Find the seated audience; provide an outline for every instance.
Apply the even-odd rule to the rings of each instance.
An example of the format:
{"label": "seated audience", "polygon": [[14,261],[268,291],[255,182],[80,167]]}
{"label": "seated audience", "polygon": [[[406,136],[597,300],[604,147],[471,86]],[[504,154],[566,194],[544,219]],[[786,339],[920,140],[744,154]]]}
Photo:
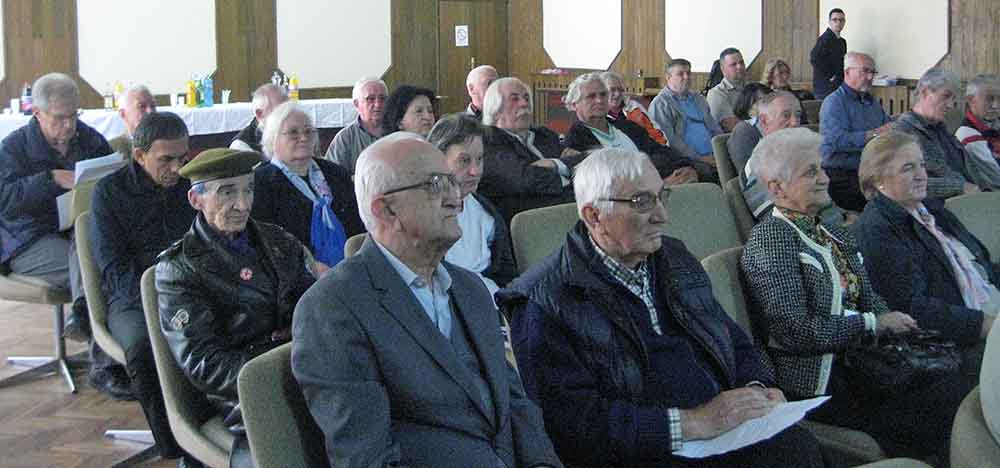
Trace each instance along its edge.
{"label": "seated audience", "polygon": [[271,111],[290,99],[283,88],[274,84],[268,83],[259,87],[253,92],[251,101],[254,117],[248,125],[238,132],[228,147],[242,151],[254,151],[262,154],[262,149],[260,144],[263,128],[261,128]]}
{"label": "seated audience", "polygon": [[980,381],[980,392],[983,415],[987,425],[996,441],[1000,441],[1000,321],[996,321],[992,327],[987,339]]}
{"label": "seated audience", "polygon": [[471,70],[467,76],[466,83],[466,87],[471,101],[465,112],[474,117],[481,121],[483,112],[483,102],[485,94],[490,85],[499,78],[497,71],[493,66],[487,65],[481,65]]}
{"label": "seated audience", "polygon": [[73,302],[64,332],[67,338],[84,341],[90,336],[88,311],[82,289],[77,256],[71,230],[60,232],[56,198],[74,187],[74,168],[77,161],[114,153],[102,134],[78,120],[80,94],[76,83],[68,75],[50,72],[34,82],[32,117],[29,123],[10,133],[0,144],[0,270],[38,278],[50,284],[70,291]]}
{"label": "seated audience", "polygon": [[460,189],[463,208],[457,219],[462,235],[448,251],[444,260],[478,274],[483,280],[492,296],[499,288],[505,286],[513,279],[517,272],[513,254],[510,233],[498,209],[487,199],[476,192],[483,173],[483,137],[485,130],[474,116],[464,113],[447,115],[433,127],[427,140],[445,154],[446,162]]}
{"label": "seated audience", "polygon": [[139,401],[162,458],[175,458],[182,455],[169,426],[140,296],[140,279],[143,272],[155,263],[159,253],[181,238],[191,225],[196,213],[188,202],[187,195],[191,183],[177,174],[189,152],[188,130],[182,118],[168,112],[146,114],[128,134],[128,147],[134,147],[129,165],[103,178],[97,183],[91,200],[93,256],[100,274],[101,289],[107,302],[107,327],[126,355],[125,365],[131,384],[131,392]]}
{"label": "seated audience", "polygon": [[119,116],[125,124],[126,132],[108,141],[114,152],[119,153],[125,158],[131,158],[133,146],[132,139],[140,120],[146,115],[156,111],[155,100],[147,86],[141,84],[132,86],[122,93],[120,97],[118,112]]}
{"label": "seated audience", "polygon": [[672,454],[691,440],[714,438],[747,420],[764,415],[785,398],[781,390],[772,386],[772,375],[746,335],[713,298],[710,280],[698,261],[679,240],[662,235],[667,215],[663,202],[670,192],[647,157],[637,151],[607,148],[596,151],[575,169],[574,187],[580,219],[560,248],[498,294],[505,313],[511,316],[515,355],[529,396],[541,405],[547,429],[561,457],[572,464],[588,466],[685,467],[718,466],[823,466],[817,441],[805,430],[795,426],[761,443],[707,459],[686,459]]}
{"label": "seated audience", "polygon": [[480,192],[496,204],[508,225],[515,214],[524,210],[563,203],[572,201],[573,193],[570,184],[571,168],[580,158],[579,152],[564,148],[557,134],[545,127],[532,127],[533,105],[530,89],[520,79],[510,77],[499,79],[489,86],[484,98],[483,123],[488,126],[484,139],[484,164]]}
{"label": "seated audience", "polygon": [[717,121],[724,131],[731,132],[740,119],[733,113],[736,102],[746,82],[746,69],[744,60],[739,50],[731,47],[723,50],[720,54],[720,67],[723,77],[721,82],[709,90],[706,98],[710,108],[712,117]]}
{"label": "seated audience", "polygon": [[962,399],[971,388],[956,386],[957,375],[943,376],[892,397],[879,396],[845,369],[843,353],[851,346],[875,345],[879,335],[918,332],[918,322],[903,312],[891,311],[874,291],[852,235],[844,226],[822,220],[819,212],[830,203],[826,185],[830,181],[820,167],[820,136],[805,128],[786,129],[769,135],[755,150],[757,176],[775,204],[771,215],[755,226],[747,242],[740,264],[751,298],[751,313],[759,344],[765,347],[774,365],[778,385],[790,399],[799,400],[830,394],[831,400],[809,415],[810,419],[869,432],[890,456],[935,454],[947,459],[951,423]]}
{"label": "seated audience", "polygon": [[876,291],[885,299],[890,308],[908,313],[916,319],[921,328],[939,331],[942,335],[959,343],[963,350],[964,366],[970,375],[978,373],[983,342],[1000,307],[1000,294],[995,286],[1000,276],[986,249],[944,205],[943,200],[928,198],[928,178],[920,145],[916,138],[900,132],[891,132],[876,139],[865,148],[860,168],[861,186],[870,201],[854,227],[866,265]]}
{"label": "seated audience", "polygon": [[969,154],[979,159],[982,163],[991,162],[995,165],[1000,157],[1000,132],[990,126],[1000,122],[1000,78],[996,75],[978,75],[966,84],[966,109],[963,120],[955,135]]}
{"label": "seated audience", "polygon": [[398,131],[405,131],[415,133],[421,136],[426,137],[435,122],[435,109],[436,97],[432,90],[406,85],[400,85],[387,99],[384,106],[382,121],[382,134],[386,135]]}
{"label": "seated audience", "polygon": [[691,75],[691,63],[684,59],[673,59],[666,67],[665,86],[650,104],[649,113],[651,120],[663,132],[671,147],[689,158],[706,161],[713,158],[712,137],[725,133],[711,115],[709,106],[704,97],[690,89]]}
{"label": "seated audience", "polygon": [[739,118],[741,123],[746,122],[744,123],[755,124],[759,112],[757,106],[758,101],[766,95],[774,91],[761,83],[750,82],[745,85],[738,98],[734,107],[734,115]]}
{"label": "seated audience", "polygon": [[338,131],[325,153],[325,159],[331,162],[337,163],[353,175],[356,161],[361,152],[366,147],[382,136],[381,120],[388,91],[385,82],[377,78],[367,77],[359,80],[354,86],[352,93],[352,102],[358,113],[358,118],[348,126]]}
{"label": "seated audience", "polygon": [[820,112],[820,130],[823,140],[821,147],[824,170],[830,179],[829,188],[832,200],[841,208],[859,212],[863,210],[866,200],[859,189],[858,172],[862,150],[867,142],[890,129],[892,124],[878,100],[869,93],[876,72],[874,60],[866,54],[850,51],[845,58],[844,82],[823,101]]}
{"label": "seated audience", "polygon": [[944,121],[946,115],[955,105],[957,85],[954,79],[945,72],[931,69],[920,78],[915,91],[916,100],[911,110],[897,117],[894,129],[914,136],[919,143],[924,159],[927,176],[927,198],[947,198],[965,193],[977,192],[983,189],[1000,190],[1000,168],[993,160],[987,160],[985,165],[976,165],[978,159],[969,157],[959,141],[947,128]]}
{"label": "seated audience", "polygon": [[[764,117],[762,109],[769,107],[762,102],[772,93],[761,85],[754,83],[748,83],[743,92],[737,107],[746,115],[752,113],[753,117],[741,121],[734,129],[727,140],[727,148],[731,161],[745,186],[746,178],[745,167],[754,148],[763,137],[764,120],[767,120],[772,123],[778,123],[777,121]],[[789,115],[785,126],[799,126],[801,112],[797,105],[787,105],[794,115]],[[773,103],[775,98],[767,99],[768,104]],[[778,102],[784,107],[784,98]],[[793,124],[791,120],[793,116],[795,120]],[[778,110],[777,106],[771,110]],[[752,112],[747,111],[752,108]]]}
{"label": "seated audience", "polygon": [[660,145],[651,139],[646,131],[636,124],[626,119],[618,119],[613,121],[608,118],[608,89],[598,73],[587,73],[576,78],[571,84],[564,99],[568,109],[576,113],[577,119],[569,130],[565,142],[568,147],[581,151],[588,151],[600,148],[616,148],[642,152],[649,155],[660,174],[668,184],[673,185],[695,182],[702,178],[706,181],[718,176],[714,174],[714,158],[691,160],[669,147]]}
{"label": "seated audience", "polygon": [[218,148],[203,151],[180,170],[180,174],[192,182],[187,198],[198,214],[184,237],[161,254],[156,269],[156,284],[162,332],[178,365],[195,388],[207,396],[208,401],[236,437],[230,456],[230,467],[254,467],[245,435],[237,390],[237,378],[243,365],[255,357],[289,341],[293,310],[299,298],[313,283],[314,277],[306,267],[306,252],[301,243],[278,226],[251,220],[250,212],[254,199],[253,166],[261,162],[259,153]]}
{"label": "seated audience", "polygon": [[313,418],[323,432],[330,466],[471,468],[475,467],[562,467],[548,439],[539,409],[525,395],[518,374],[506,360],[501,320],[487,289],[474,273],[441,260],[462,234],[457,218],[462,206],[459,184],[448,168],[445,156],[432,145],[408,133],[390,134],[367,148],[357,162],[356,194],[369,235],[360,251],[317,282],[300,300],[294,314],[291,364]]}
{"label": "seated audience", "polygon": [[261,143],[270,164],[260,164],[254,173],[255,202],[250,216],[257,221],[275,224],[285,229],[310,250],[314,257],[316,271],[321,274],[344,258],[344,246],[348,237],[364,232],[353,193],[353,185],[350,174],[342,166],[314,157],[317,138],[317,131],[308,115],[295,102],[286,102],[273,110],[266,120]]}
{"label": "seated audience", "polygon": [[624,79],[618,72],[607,71],[599,74],[609,91],[609,105],[608,118],[613,121],[622,118],[629,120],[643,128],[647,133],[649,137],[659,144],[669,146],[667,139],[649,118],[644,107],[636,100],[629,97],[625,90]]}
{"label": "seated audience", "polygon": [[780,90],[790,92],[796,96],[800,101],[815,99],[812,93],[806,90],[800,90],[792,89],[790,81],[792,77],[790,67],[784,58],[776,57],[770,59],[765,63],[762,75],[761,83],[776,91]]}

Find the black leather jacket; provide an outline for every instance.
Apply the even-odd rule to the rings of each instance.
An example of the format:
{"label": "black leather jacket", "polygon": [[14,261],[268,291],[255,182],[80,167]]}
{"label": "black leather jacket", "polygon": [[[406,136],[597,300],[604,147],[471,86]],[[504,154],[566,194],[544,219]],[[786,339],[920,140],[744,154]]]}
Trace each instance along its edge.
{"label": "black leather jacket", "polygon": [[250,220],[247,226],[249,240],[264,264],[270,266],[277,288],[252,288],[244,285],[243,262],[225,243],[225,239],[211,229],[200,214],[184,237],[161,254],[156,271],[156,284],[162,331],[176,360],[194,386],[204,392],[232,429],[241,422],[238,406],[237,377],[242,365],[258,355],[288,341],[293,310],[299,298],[315,280],[306,268],[306,258],[302,244],[278,226]]}

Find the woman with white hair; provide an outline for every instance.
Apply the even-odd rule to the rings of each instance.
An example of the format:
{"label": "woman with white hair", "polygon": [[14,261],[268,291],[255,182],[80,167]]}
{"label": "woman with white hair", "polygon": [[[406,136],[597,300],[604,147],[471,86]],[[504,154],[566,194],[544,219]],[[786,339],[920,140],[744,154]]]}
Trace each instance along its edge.
{"label": "woman with white hair", "polygon": [[266,119],[261,145],[270,161],[257,167],[254,174],[255,194],[251,215],[255,220],[279,225],[294,236],[313,253],[320,273],[344,258],[344,245],[347,238],[364,231],[355,199],[353,183],[347,170],[336,164],[316,157],[317,131],[308,115],[293,102],[286,102],[273,110]]}
{"label": "woman with white hair", "polygon": [[830,424],[869,432],[889,455],[938,455],[947,458],[951,421],[967,389],[962,389],[952,374],[891,396],[877,395],[844,366],[844,353],[851,346],[875,345],[880,335],[916,332],[919,323],[908,314],[890,310],[874,289],[866,271],[854,237],[841,225],[824,221],[817,215],[831,201],[828,192],[829,179],[821,167],[820,136],[804,127],[781,130],[763,138],[755,153],[755,172],[768,191],[774,204],[772,215],[754,226],[739,263],[751,298],[751,314],[759,344],[766,349],[773,362],[779,386],[792,401],[829,394],[832,399],[807,417]]}
{"label": "woman with white hair", "polygon": [[947,72],[933,69],[921,76],[915,91],[916,101],[909,112],[902,114],[895,123],[894,129],[914,136],[918,141],[925,160],[927,175],[927,197],[932,198],[945,198],[986,189],[991,190],[1000,190],[1000,168],[995,164],[977,164],[978,159],[966,154],[961,144],[945,125],[945,118],[948,112],[955,108],[958,88],[955,78]]}
{"label": "woman with white hair", "polygon": [[613,71],[607,71],[599,75],[609,90],[609,103],[608,118],[614,121],[620,119],[626,119],[642,127],[647,133],[650,138],[660,145],[670,145],[663,132],[658,129],[648,116],[645,108],[636,100],[631,98],[626,92],[623,75]]}

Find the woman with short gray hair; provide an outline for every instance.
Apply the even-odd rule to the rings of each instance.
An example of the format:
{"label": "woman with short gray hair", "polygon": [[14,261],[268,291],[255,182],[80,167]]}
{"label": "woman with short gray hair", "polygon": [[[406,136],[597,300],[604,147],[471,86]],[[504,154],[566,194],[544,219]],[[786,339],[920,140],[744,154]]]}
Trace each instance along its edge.
{"label": "woman with short gray hair", "polygon": [[912,135],[917,138],[925,160],[927,175],[927,197],[943,199],[966,193],[978,192],[984,189],[1000,191],[1000,167],[977,164],[976,158],[966,154],[961,144],[945,124],[946,115],[955,108],[958,95],[957,79],[949,72],[933,69],[926,72],[920,79],[914,92],[915,100],[911,110],[898,117],[893,129]]}
{"label": "woman with short gray hair", "polygon": [[[478,274],[492,295],[505,286],[517,275],[509,231],[499,210],[485,197],[476,192],[483,173],[483,140],[485,129],[474,117],[465,113],[457,113],[446,116],[436,123],[428,135],[428,141],[445,154],[447,164],[459,187],[464,209],[458,214],[458,223],[462,233],[461,237],[447,252],[444,260],[474,272]],[[487,107],[484,103],[484,116]]]}
{"label": "woman with short gray hair", "polygon": [[894,396],[877,395],[844,364],[848,347],[876,345],[880,336],[918,331],[918,322],[908,314],[891,310],[876,292],[865,268],[872,260],[863,261],[854,238],[844,226],[821,219],[818,212],[830,203],[829,180],[821,166],[820,137],[806,128],[790,128],[767,135],[755,152],[755,171],[774,203],[772,214],[753,228],[739,263],[750,299],[750,316],[754,318],[755,337],[771,358],[779,386],[792,401],[829,394],[831,400],[807,416],[811,420],[869,432],[889,456],[938,454],[946,459],[951,422],[966,389],[956,391],[957,374],[923,382],[919,388],[907,389]]}

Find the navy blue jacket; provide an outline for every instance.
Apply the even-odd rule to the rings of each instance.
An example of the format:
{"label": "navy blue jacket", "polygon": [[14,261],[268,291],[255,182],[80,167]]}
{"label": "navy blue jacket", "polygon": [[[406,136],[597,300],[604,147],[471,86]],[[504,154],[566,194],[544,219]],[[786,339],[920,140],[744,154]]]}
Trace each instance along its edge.
{"label": "navy blue jacket", "polygon": [[122,310],[142,314],[139,283],[141,274],[156,262],[157,255],[183,237],[193,222],[196,213],[189,203],[186,195],[191,183],[182,177],[174,187],[164,188],[157,186],[140,165],[133,161],[126,166],[100,180],[95,187],[91,203],[93,237],[91,241],[95,259],[100,273],[102,290],[108,303],[110,315]]}
{"label": "navy blue jacket", "polygon": [[[592,465],[641,465],[661,466],[670,455],[669,407],[681,406],[672,401],[642,401],[645,372],[653,366],[699,366],[696,362],[651,363],[644,341],[630,310],[646,307],[625,288],[613,280],[589,240],[585,225],[579,221],[562,247],[497,294],[502,307],[512,318],[512,335],[516,357],[527,394],[542,407],[547,429],[561,458],[568,462]],[[707,356],[722,391],[742,386],[755,379],[769,384],[774,380],[751,341],[715,300],[706,271],[679,240],[664,236],[662,246],[650,259],[657,292],[684,333],[688,334],[694,347]],[[717,396],[705,394],[700,405]],[[673,389],[662,389],[661,394],[671,394]],[[677,381],[678,392],[686,383]]]}
{"label": "navy blue jacket", "polygon": [[846,40],[838,36],[828,27],[825,32],[819,36],[810,54],[810,62],[813,66],[813,89],[816,99],[822,99],[840,86],[843,81],[844,61],[847,50]]}
{"label": "navy blue jacket", "polygon": [[[879,193],[866,205],[865,210],[853,226],[866,267],[876,292],[884,298],[890,309],[904,312],[916,319],[920,328],[937,330],[947,337],[963,343],[974,343],[979,340],[983,318],[983,312],[965,307],[961,292],[945,253],[934,236],[897,203]],[[941,200],[926,199],[923,203],[933,216],[939,228],[965,245],[990,274],[988,279],[995,285],[998,277],[990,262],[989,255],[985,248],[943,204]]]}
{"label": "navy blue jacket", "polygon": [[82,122],[77,122],[76,135],[71,139],[67,156],[63,157],[49,145],[41,131],[37,118],[33,117],[28,124],[9,134],[0,144],[0,263],[6,262],[17,254],[19,250],[42,236],[57,232],[59,223],[55,198],[67,191],[54,182],[50,171],[60,169],[73,170],[76,161],[112,154],[113,150],[101,134]]}

